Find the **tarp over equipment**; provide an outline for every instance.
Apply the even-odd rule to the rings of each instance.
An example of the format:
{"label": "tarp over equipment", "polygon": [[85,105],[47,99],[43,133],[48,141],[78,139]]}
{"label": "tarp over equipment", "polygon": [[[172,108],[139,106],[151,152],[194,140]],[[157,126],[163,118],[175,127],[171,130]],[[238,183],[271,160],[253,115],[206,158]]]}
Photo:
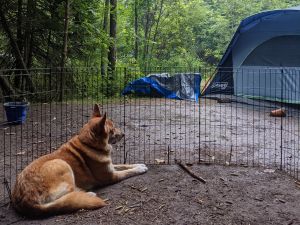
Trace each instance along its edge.
{"label": "tarp over equipment", "polygon": [[151,74],[147,76],[133,81],[128,84],[123,91],[122,94],[125,95],[134,93],[140,95],[151,96],[149,97],[156,96],[163,97],[172,99],[189,100],[198,101],[200,93],[200,89],[201,75],[198,73],[180,73],[172,75],[165,73],[160,74]]}

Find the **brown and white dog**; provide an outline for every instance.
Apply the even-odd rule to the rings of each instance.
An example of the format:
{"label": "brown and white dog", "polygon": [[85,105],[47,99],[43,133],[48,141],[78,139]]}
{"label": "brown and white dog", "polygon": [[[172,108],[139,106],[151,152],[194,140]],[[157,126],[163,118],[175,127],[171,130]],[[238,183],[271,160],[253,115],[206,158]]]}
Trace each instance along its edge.
{"label": "brown and white dog", "polygon": [[121,130],[115,127],[112,121],[107,118],[106,114],[101,116],[98,105],[95,105],[92,117],[83,127],[80,132],[57,150],[52,153],[39,158],[34,161],[23,170],[18,176],[12,195],[13,206],[18,212],[27,216],[42,216],[54,214],[69,213],[81,209],[96,209],[107,205],[101,198],[97,197],[95,193],[85,191],[98,187],[118,182],[130,177],[144,173],[148,170],[144,164],[120,165],[113,165],[111,157],[112,144],[122,139],[124,135]]}

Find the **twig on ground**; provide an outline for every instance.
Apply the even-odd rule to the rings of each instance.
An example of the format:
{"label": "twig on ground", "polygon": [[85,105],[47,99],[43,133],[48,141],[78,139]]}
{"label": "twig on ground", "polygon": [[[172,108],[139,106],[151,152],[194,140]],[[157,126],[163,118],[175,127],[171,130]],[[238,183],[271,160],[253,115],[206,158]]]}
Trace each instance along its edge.
{"label": "twig on ground", "polygon": [[231,146],[229,157],[229,166],[231,163],[232,157],[233,147]]}
{"label": "twig on ground", "polygon": [[201,177],[200,177],[195,174],[185,165],[180,162],[181,161],[175,160],[176,163],[185,171],[192,177],[198,180],[203,183],[206,183],[206,180]]}

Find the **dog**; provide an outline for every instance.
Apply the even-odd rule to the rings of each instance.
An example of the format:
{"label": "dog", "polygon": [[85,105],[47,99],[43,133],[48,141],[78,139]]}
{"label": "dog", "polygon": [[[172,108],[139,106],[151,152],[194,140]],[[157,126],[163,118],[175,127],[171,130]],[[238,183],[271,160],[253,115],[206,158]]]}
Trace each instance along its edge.
{"label": "dog", "polygon": [[47,155],[41,157],[35,160],[30,164],[18,175],[15,186],[12,193],[12,203],[14,208],[21,214],[31,217],[38,217],[56,214],[69,213],[82,209],[92,210],[103,207],[107,204],[93,192],[86,192],[94,188],[116,183],[130,177],[145,173],[149,169],[143,164],[131,164],[113,165],[111,157],[112,145],[122,139],[124,135],[121,130],[115,127],[113,121],[107,118],[106,113],[101,115],[98,104],[95,104],[91,119],[83,127],[80,132],[57,150]]}

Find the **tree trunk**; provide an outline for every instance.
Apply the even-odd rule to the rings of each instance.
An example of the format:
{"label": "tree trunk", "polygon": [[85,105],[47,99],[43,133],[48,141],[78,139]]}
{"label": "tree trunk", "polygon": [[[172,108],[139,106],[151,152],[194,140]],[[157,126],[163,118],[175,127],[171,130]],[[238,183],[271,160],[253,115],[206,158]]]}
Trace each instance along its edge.
{"label": "tree trunk", "polygon": [[60,96],[59,100],[62,101],[63,99],[65,83],[65,75],[64,71],[65,65],[67,59],[68,45],[68,36],[69,18],[69,11],[70,5],[69,0],[65,0],[65,4],[64,21],[64,32],[63,43],[62,50],[63,48],[61,59],[61,74],[60,92]]}
{"label": "tree trunk", "polygon": [[135,36],[134,47],[134,57],[137,63],[139,55],[138,40],[138,10],[137,10],[138,8],[137,3],[138,5],[138,0],[135,0],[134,7],[134,32]]}
{"label": "tree trunk", "polygon": [[66,59],[67,61],[68,44],[68,36],[69,18],[69,11],[70,5],[69,0],[65,0],[65,6],[64,23],[64,32],[63,43],[62,50],[63,48],[61,59],[61,68],[63,69],[65,67]]}
{"label": "tree trunk", "polygon": [[27,3],[26,21],[26,25],[24,37],[25,42],[24,47],[24,60],[26,64],[27,68],[29,68],[32,66],[33,48],[33,36],[32,21],[34,17],[35,6],[33,0],[28,0]]}
{"label": "tree trunk", "polygon": [[150,8],[149,1],[147,1],[147,7],[146,18],[144,30],[144,41],[143,58],[143,62],[145,62],[147,57],[148,57],[148,53],[149,35],[151,32],[150,33],[150,28],[151,24],[150,26],[151,21],[149,20],[151,20],[150,15]]}
{"label": "tree trunk", "polygon": [[11,46],[16,59],[20,64],[21,66],[22,67],[18,69],[22,69],[27,70],[27,69],[22,56],[19,48],[16,42],[10,29],[4,14],[1,8],[0,9],[0,19],[3,28],[10,42],[10,44]]}
{"label": "tree trunk", "polygon": [[[27,1],[26,12],[26,17],[24,29],[25,29],[23,37],[23,43],[22,48],[20,48],[20,44],[18,49],[23,49],[23,56],[24,62],[28,70],[32,67],[33,49],[33,38],[32,21],[34,17],[33,12],[34,12],[34,8],[35,6],[33,0],[29,0]],[[21,80],[21,84],[22,85],[18,86],[21,90],[25,90],[26,88],[26,78],[23,76]]]}
{"label": "tree trunk", "polygon": [[[161,0],[160,5],[159,13],[158,17],[156,21],[155,31],[154,32],[152,44],[151,44],[149,52],[149,60],[151,60],[153,51],[154,45],[154,44],[156,41],[157,36],[158,32],[158,29],[162,14],[163,10],[163,8],[164,0]],[[152,61],[148,62],[150,64],[152,63],[150,62]]]}
{"label": "tree trunk", "polygon": [[[22,54],[23,47],[22,28],[22,18],[23,4],[23,0],[18,0],[18,4],[17,19],[17,36],[16,40],[20,53]],[[21,69],[23,68],[22,64],[23,63],[19,61],[21,60],[17,60],[16,63],[16,67],[17,69]],[[19,80],[15,82],[18,83],[19,81]],[[18,87],[18,84],[17,85]]]}
{"label": "tree trunk", "polygon": [[0,85],[3,95],[5,99],[6,100],[4,101],[9,100],[10,96],[15,96],[16,94],[15,90],[14,89],[11,85],[7,78],[5,76],[1,76],[0,74]]}
{"label": "tree trunk", "polygon": [[[17,21],[16,26],[17,24],[16,37],[16,42],[20,52],[22,54],[23,49],[23,45],[22,28],[22,22],[23,4],[23,0],[18,0],[17,17]],[[22,71],[21,69],[23,68],[22,63],[20,60],[16,60],[16,69],[19,69],[16,71],[16,75],[14,78],[14,82],[13,80],[14,85],[16,88],[20,88],[21,87]]]}
{"label": "tree trunk", "polygon": [[117,0],[110,0],[111,9],[110,12],[110,35],[111,43],[109,47],[108,57],[109,67],[109,71],[111,76],[114,74],[116,65],[116,36],[117,18]]}
{"label": "tree trunk", "polygon": [[51,67],[50,50],[51,40],[52,35],[52,31],[50,30],[48,31],[47,44],[46,58],[45,62],[46,68],[49,67]]}
{"label": "tree trunk", "polygon": [[[52,44],[52,30],[54,28],[49,28],[48,32],[47,43],[46,60],[45,59],[46,67],[51,67],[52,65],[52,59],[50,57],[50,48]],[[56,1],[53,1],[49,8],[50,16],[50,20],[52,24],[54,19],[56,17],[57,17],[55,10],[57,9],[57,5]]]}
{"label": "tree trunk", "polygon": [[18,61],[22,67],[22,68],[27,75],[25,78],[27,82],[27,87],[30,92],[34,92],[34,87],[31,79],[29,75],[29,70],[28,72],[27,67],[23,59],[22,55],[14,38],[8,24],[5,16],[3,12],[1,6],[0,8],[0,20],[4,31],[8,38],[14,54],[16,61]]}
{"label": "tree trunk", "polygon": [[[108,32],[108,16],[110,9],[109,11],[110,0],[105,0],[104,16],[103,21],[103,31],[106,35]],[[106,60],[105,60],[107,56],[107,49],[106,47],[102,47],[101,54],[101,75],[104,76],[106,75]]]}

